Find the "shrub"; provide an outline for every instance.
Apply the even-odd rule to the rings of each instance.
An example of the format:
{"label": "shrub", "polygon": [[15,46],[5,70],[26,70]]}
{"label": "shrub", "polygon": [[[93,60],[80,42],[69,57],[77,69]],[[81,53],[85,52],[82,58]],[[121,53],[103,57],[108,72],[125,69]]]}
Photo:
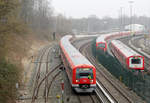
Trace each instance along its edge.
{"label": "shrub", "polygon": [[15,85],[18,81],[19,83],[19,78],[20,72],[18,68],[14,65],[8,62],[4,59],[1,59],[0,62],[0,103],[8,103],[6,102],[11,101],[11,103],[13,103],[13,101],[15,101],[16,94],[16,90]]}

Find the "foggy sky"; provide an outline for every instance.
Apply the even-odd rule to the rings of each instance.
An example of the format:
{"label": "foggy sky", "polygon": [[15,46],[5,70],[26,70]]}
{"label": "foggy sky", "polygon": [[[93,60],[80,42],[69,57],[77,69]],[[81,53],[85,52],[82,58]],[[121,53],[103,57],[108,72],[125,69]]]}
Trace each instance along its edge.
{"label": "foggy sky", "polygon": [[[130,7],[129,0],[52,0],[52,5],[54,8],[55,12],[60,13],[61,13],[67,17],[80,18],[84,17],[88,17],[90,15],[96,15],[100,18],[102,18],[106,16],[111,16],[109,17],[117,18],[119,14],[119,10],[122,6],[122,13],[127,15],[130,16]],[[133,10],[132,8],[133,14],[136,14],[138,16],[146,16],[150,17],[150,0],[134,0],[134,3],[132,4]]]}

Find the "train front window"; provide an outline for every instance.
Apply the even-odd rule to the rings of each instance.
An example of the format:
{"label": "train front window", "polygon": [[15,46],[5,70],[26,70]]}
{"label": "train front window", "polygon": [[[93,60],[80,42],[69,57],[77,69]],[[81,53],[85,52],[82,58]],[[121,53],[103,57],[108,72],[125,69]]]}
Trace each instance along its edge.
{"label": "train front window", "polygon": [[131,63],[134,64],[141,64],[141,59],[131,59]]}
{"label": "train front window", "polygon": [[76,71],[76,79],[85,78],[93,79],[93,70],[89,68],[78,68]]}
{"label": "train front window", "polygon": [[105,48],[105,43],[100,43],[99,42],[98,47]]}
{"label": "train front window", "polygon": [[89,74],[90,73],[79,73],[79,77],[82,78],[88,78]]}

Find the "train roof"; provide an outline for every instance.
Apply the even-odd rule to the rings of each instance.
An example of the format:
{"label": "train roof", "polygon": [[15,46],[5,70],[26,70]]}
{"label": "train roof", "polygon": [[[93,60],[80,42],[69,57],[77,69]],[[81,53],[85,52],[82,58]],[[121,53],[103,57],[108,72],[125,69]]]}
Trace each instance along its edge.
{"label": "train roof", "polygon": [[61,40],[60,42],[61,48],[62,48],[64,53],[67,58],[68,62],[69,60],[69,64],[70,64],[72,68],[74,68],[78,66],[85,66],[92,67],[90,66],[94,67],[93,66],[80,52],[71,44],[69,40],[73,37],[70,35],[66,35],[68,36],[64,36]]}
{"label": "train roof", "polygon": [[89,37],[97,37],[99,35],[97,34],[95,35],[75,35],[76,38]]}
{"label": "train roof", "polygon": [[96,43],[102,42],[105,42],[105,38],[104,35],[102,35],[98,37],[97,36]]}
{"label": "train roof", "polygon": [[[114,32],[110,33],[101,35],[98,37],[97,36],[96,43],[102,42],[106,42],[106,39],[111,36],[113,36],[117,34],[119,34],[119,32]],[[121,33],[126,33],[130,31],[128,31],[121,31]]]}
{"label": "train roof", "polygon": [[114,46],[120,50],[120,52],[122,52],[126,57],[135,56],[142,56],[130,48],[120,41],[118,40],[114,40],[110,42],[114,45]]}
{"label": "train roof", "polygon": [[106,39],[108,38],[106,37],[112,36],[118,33],[119,32],[115,32],[111,33],[105,34],[99,36],[98,38],[97,36],[96,43],[101,42],[106,42],[105,38]]}

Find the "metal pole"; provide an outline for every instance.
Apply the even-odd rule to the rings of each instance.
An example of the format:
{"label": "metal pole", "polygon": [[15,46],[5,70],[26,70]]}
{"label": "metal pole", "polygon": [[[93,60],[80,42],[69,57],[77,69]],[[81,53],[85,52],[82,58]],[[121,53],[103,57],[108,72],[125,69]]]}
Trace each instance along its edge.
{"label": "metal pole", "polygon": [[90,30],[90,25],[89,16],[88,18],[88,28],[87,29],[89,30],[87,30],[89,34]]}
{"label": "metal pole", "polygon": [[119,13],[120,25],[119,24],[120,28],[119,33],[120,34],[122,30],[122,7],[120,7]]}
{"label": "metal pole", "polygon": [[57,31],[57,17],[59,16],[56,16],[55,21],[55,34]]}
{"label": "metal pole", "polygon": [[130,5],[130,31],[132,35],[132,28],[133,30],[132,25],[132,3],[135,3],[133,1],[129,1]]}
{"label": "metal pole", "polygon": [[62,79],[62,103],[64,103],[64,81]]}
{"label": "metal pole", "polygon": [[62,69],[62,74],[63,72],[62,77],[62,81],[61,85],[62,89],[62,103],[64,103],[64,66]]}
{"label": "metal pole", "polygon": [[124,27],[122,27],[124,31],[125,21],[125,9],[126,8],[122,7],[122,25]]}
{"label": "metal pole", "polygon": [[122,7],[120,7],[120,17],[121,21],[120,19],[121,25],[120,23],[121,32],[122,30]]}
{"label": "metal pole", "polygon": [[132,3],[130,6],[130,14],[131,12],[130,17],[131,15],[130,20],[131,28],[130,29],[132,34]]}

